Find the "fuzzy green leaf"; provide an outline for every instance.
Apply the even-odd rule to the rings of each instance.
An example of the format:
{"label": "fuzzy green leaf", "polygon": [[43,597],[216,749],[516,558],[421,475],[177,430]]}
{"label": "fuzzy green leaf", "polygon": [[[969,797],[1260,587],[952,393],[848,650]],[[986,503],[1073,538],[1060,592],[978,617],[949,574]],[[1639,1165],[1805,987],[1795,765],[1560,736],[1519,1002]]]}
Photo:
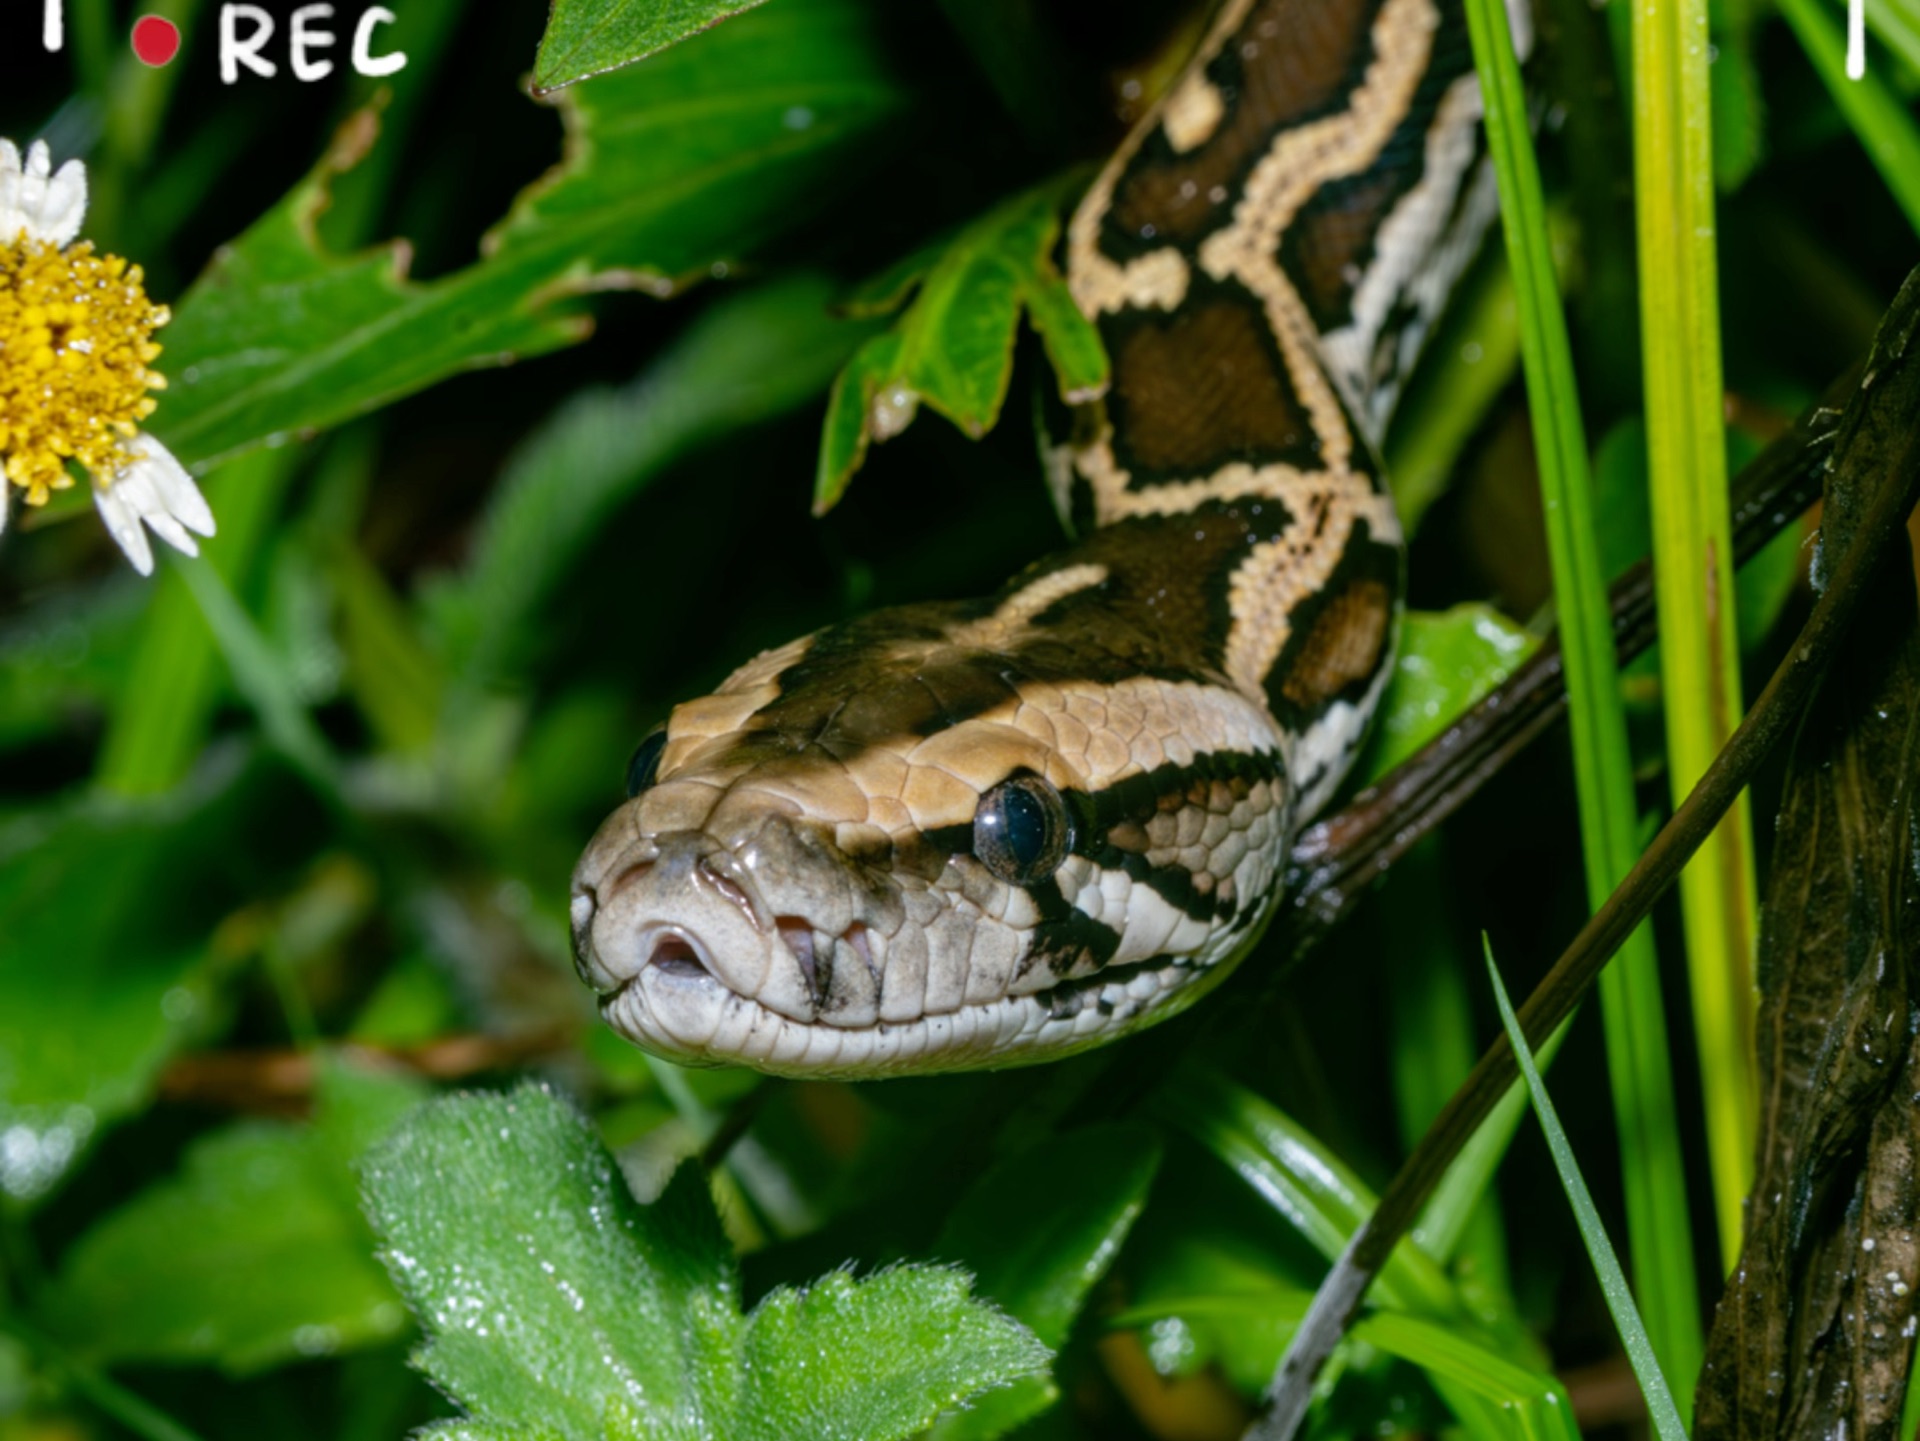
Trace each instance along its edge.
{"label": "fuzzy green leaf", "polygon": [[541,95],[648,57],[732,16],[756,7],[762,0],[570,0],[555,0],[535,63],[532,88]]}
{"label": "fuzzy green leaf", "polygon": [[392,1273],[430,1333],[416,1363],[474,1415],[446,1435],[547,1435],[561,1441],[639,1438],[846,1436],[881,1441],[913,1435],[968,1397],[1041,1370],[1049,1352],[1029,1331],[970,1297],[964,1272],[905,1266],[861,1282],[837,1272],[805,1290],[777,1289],[743,1318],[732,1254],[697,1169],[683,1166],[654,1205],[639,1205],[585,1119],[545,1089],[526,1085],[510,1095],[452,1097],[417,1110],[366,1166],[367,1197]]}

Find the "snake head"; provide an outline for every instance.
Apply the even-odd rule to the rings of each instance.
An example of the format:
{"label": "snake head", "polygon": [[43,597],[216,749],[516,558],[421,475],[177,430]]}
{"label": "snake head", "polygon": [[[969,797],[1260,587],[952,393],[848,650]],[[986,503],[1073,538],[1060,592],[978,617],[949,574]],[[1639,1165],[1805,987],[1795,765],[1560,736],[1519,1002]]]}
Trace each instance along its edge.
{"label": "snake head", "polygon": [[604,821],[576,871],[571,909],[576,962],[611,1025],[644,1048],[685,1064],[740,1063],[784,1074],[862,1076],[1022,1064],[1094,1045],[1181,1008],[1226,972],[1270,914],[1273,875],[1293,818],[1284,742],[1264,708],[1220,685],[1139,675],[1136,657],[1115,658],[1116,678],[1068,674],[994,630],[991,604],[884,611],[764,654],[710,695],[678,707],[636,758],[632,797]]}

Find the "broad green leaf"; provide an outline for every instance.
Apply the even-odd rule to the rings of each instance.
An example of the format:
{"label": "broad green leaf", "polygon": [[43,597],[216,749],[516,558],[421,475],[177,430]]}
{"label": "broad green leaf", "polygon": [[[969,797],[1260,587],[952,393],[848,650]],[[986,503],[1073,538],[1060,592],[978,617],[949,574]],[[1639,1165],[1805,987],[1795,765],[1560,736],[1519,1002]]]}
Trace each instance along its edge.
{"label": "broad green leaf", "polygon": [[373,1254],[372,1236],[358,1210],[353,1160],[423,1095],[418,1082],[331,1062],[323,1065],[318,1114],[311,1126],[245,1121],[194,1143],[178,1173],[150,1186],[94,1226],[70,1249],[47,1302],[47,1324],[80,1354],[101,1362],[210,1362],[234,1373],[251,1372],[301,1356],[328,1354],[394,1338],[406,1327],[406,1312]]}
{"label": "broad green leaf", "polygon": [[470,683],[493,680],[516,659],[510,638],[530,635],[534,607],[557,588],[613,510],[672,461],[706,441],[791,409],[818,394],[870,325],[836,319],[827,310],[832,286],[820,277],[799,277],[724,297],[637,380],[621,388],[588,391],[573,398],[510,458],[465,571],[436,587],[431,605],[458,670]]}
{"label": "broad green leaf", "polygon": [[1467,602],[1443,612],[1408,611],[1403,619],[1395,670],[1383,700],[1362,770],[1362,784],[1373,782],[1412,755],[1513,672],[1538,644],[1538,639],[1488,605]]}
{"label": "broad green leaf", "polygon": [[94,802],[22,813],[0,829],[0,1070],[0,1195],[30,1200],[50,1189],[104,1124],[141,1104],[166,1058],[206,1023],[221,952],[208,934],[234,896],[218,859],[243,843],[248,792],[228,766],[158,802]]}
{"label": "broad green leaf", "polygon": [[528,303],[536,285],[555,278],[555,264],[506,267],[487,261],[441,280],[419,285],[406,279],[408,250],[400,242],[344,257],[325,252],[313,226],[328,202],[330,181],[356,163],[373,142],[377,121],[366,112],[349,123],[313,173],[217,257],[180,303],[161,338],[167,347],[161,363],[171,382],[149,427],[188,465],[198,471],[235,452],[315,432],[465,369],[550,351],[587,333],[580,319],[557,317]]}
{"label": "broad green leaf", "polygon": [[354,118],[314,174],[219,256],[176,309],[163,362],[172,383],[152,426],[195,469],[240,449],[311,433],[467,369],[549,351],[586,334],[566,301],[587,290],[627,285],[664,293],[750,252],[819,210],[886,159],[885,125],[907,102],[882,54],[874,12],[853,0],[784,0],[639,67],[569,91],[560,104],[569,133],[566,160],[526,192],[487,240],[479,263],[425,284],[406,279],[404,243],[342,257],[325,251],[313,228],[333,180],[374,143],[371,111]]}
{"label": "broad green leaf", "polygon": [[[939,1260],[960,1263],[974,1272],[978,1291],[1028,1327],[1047,1347],[1059,1348],[1093,1287],[1105,1274],[1143,1208],[1162,1148],[1152,1133],[1136,1126],[1106,1125],[1052,1136],[989,1170],[957,1203],[931,1253]],[[1059,1393],[1051,1378],[1034,1377],[983,1397],[972,1409],[944,1419],[932,1434],[944,1441],[986,1441],[1052,1405]],[[1034,1197],[1046,1197],[1046,1204],[1036,1208]]]}
{"label": "broad green leaf", "polygon": [[911,103],[883,42],[878,14],[861,0],[779,0],[640,65],[567,90],[556,101],[569,131],[568,160],[522,194],[509,215],[486,239],[486,252],[499,264],[538,256],[561,264],[570,283],[626,284],[663,294],[721,268],[806,219],[828,212],[831,202],[892,158],[899,114]]}
{"label": "broad green leaf", "polygon": [[[1073,402],[1099,393],[1108,381],[1107,360],[1097,333],[1076,306],[1051,258],[1060,230],[1060,208],[1079,183],[1077,176],[1014,196],[962,230],[918,276],[918,293],[891,331],[864,346],[837,382],[820,454],[815,495],[816,514],[835,505],[865,457],[868,442],[887,439],[907,426],[923,401],[973,437],[982,436],[997,422],[1010,380],[1018,322],[1024,310],[1046,349],[1063,398]],[[914,283],[922,251],[876,281],[870,290],[882,306]]]}
{"label": "broad green leaf", "polygon": [[527,1085],[507,1096],[457,1096],[420,1108],[368,1162],[367,1203],[386,1243],[385,1260],[430,1333],[416,1363],[473,1415],[437,1433],[452,1436],[539,1435],[561,1441],[639,1438],[845,1436],[884,1441],[911,1435],[979,1391],[1037,1372],[1047,1363],[1048,1349],[1026,1330],[970,1297],[963,1272],[904,1266],[862,1282],[839,1272],[804,1290],[777,1289],[743,1318],[733,1257],[698,1171],[683,1166],[654,1205],[639,1206],[587,1120],[546,1090]]}
{"label": "broad green leaf", "polygon": [[0,745],[19,749],[64,730],[74,714],[105,710],[122,685],[151,603],[132,586],[57,591],[17,607],[0,628]]}
{"label": "broad green leaf", "polygon": [[[1329,1261],[1339,1257],[1356,1228],[1372,1211],[1376,1198],[1342,1161],[1302,1127],[1262,1097],[1208,1068],[1184,1069],[1177,1083],[1156,1094],[1155,1108],[1169,1124],[1180,1127],[1225,1164]],[[1434,1261],[1403,1238],[1380,1271],[1376,1295],[1391,1304],[1443,1318],[1459,1315],[1463,1311],[1452,1284]]]}
{"label": "broad green leaf", "polygon": [[730,17],[761,5],[765,0],[554,0],[535,62],[532,87],[541,95],[648,57]]}
{"label": "broad green leaf", "polygon": [[[1360,1318],[1349,1331],[1353,1340],[1421,1368],[1471,1436],[1506,1441],[1577,1441],[1571,1406],[1563,1385],[1551,1372],[1519,1364],[1471,1333],[1447,1323],[1384,1309]],[[1201,1326],[1211,1335],[1229,1339],[1219,1358],[1241,1385],[1257,1395],[1271,1377],[1313,1297],[1311,1292],[1286,1285],[1267,1288],[1161,1297],[1128,1308],[1110,1319],[1111,1328],[1141,1331],[1158,1370],[1174,1375],[1183,1359],[1179,1349],[1190,1327]]]}
{"label": "broad green leaf", "polygon": [[1472,1436],[1510,1437],[1517,1441],[1579,1441],[1570,1400],[1562,1383],[1550,1372],[1527,1369],[1458,1330],[1425,1318],[1383,1311],[1361,1319],[1350,1332],[1355,1340],[1422,1367]]}

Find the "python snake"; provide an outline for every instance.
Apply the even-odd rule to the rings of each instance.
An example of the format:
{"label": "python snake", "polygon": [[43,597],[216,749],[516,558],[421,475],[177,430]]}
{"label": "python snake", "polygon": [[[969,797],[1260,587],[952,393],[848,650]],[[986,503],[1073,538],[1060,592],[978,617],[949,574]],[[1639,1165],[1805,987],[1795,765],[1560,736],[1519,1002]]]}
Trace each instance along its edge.
{"label": "python snake", "polygon": [[775,1073],[851,1077],[1022,1064],[1097,1045],[1180,1011],[1225,977],[1274,914],[1289,839],[1341,783],[1388,679],[1401,590],[1402,534],[1375,455],[1401,380],[1495,208],[1461,0],[1229,0],[1186,69],[1096,178],[1067,227],[1067,282],[1108,348],[1113,378],[1052,452],[1051,486],[1078,539],[980,600],[889,609],[826,629],[750,660],[712,695],[681,704],[633,756],[627,801],[603,823],[576,869],[571,914],[576,962],[613,1027],[648,1050],[684,1063],[737,1062]]}

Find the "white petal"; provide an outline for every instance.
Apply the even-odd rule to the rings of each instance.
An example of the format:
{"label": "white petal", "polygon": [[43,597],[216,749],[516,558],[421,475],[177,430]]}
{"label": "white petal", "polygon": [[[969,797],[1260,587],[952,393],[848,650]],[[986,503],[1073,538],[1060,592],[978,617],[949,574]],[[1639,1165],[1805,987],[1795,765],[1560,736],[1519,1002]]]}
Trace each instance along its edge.
{"label": "white petal", "polygon": [[50,153],[44,141],[35,141],[22,161],[19,150],[9,141],[0,141],[0,244],[14,243],[22,231],[31,239],[63,247],[77,237],[85,217],[87,190],[84,164],[77,160],[69,160],[53,173]]}
{"label": "white petal", "polygon": [[11,140],[0,139],[0,244],[13,244],[20,232],[28,227],[21,200],[23,181],[22,159],[18,150]]}
{"label": "white petal", "polygon": [[70,159],[55,173],[47,184],[40,219],[42,237],[58,247],[65,247],[77,237],[84,222],[87,204],[87,185],[85,167],[78,159]]}
{"label": "white petal", "polygon": [[96,505],[108,530],[136,570],[144,576],[153,574],[153,560],[147,539],[138,519],[128,508],[118,486],[108,487],[96,485],[94,491]]}
{"label": "white petal", "polygon": [[162,539],[174,547],[190,555],[198,555],[195,543],[171,512],[156,482],[152,466],[144,459],[121,471],[112,487],[123,494],[123,499],[128,508]]}
{"label": "white petal", "polygon": [[216,533],[215,521],[207,502],[187,470],[157,439],[142,433],[132,445],[133,467],[146,471],[167,511],[188,529],[208,538]]}
{"label": "white petal", "polygon": [[0,536],[4,536],[6,530],[10,512],[11,494],[13,487],[4,475],[0,473]]}

